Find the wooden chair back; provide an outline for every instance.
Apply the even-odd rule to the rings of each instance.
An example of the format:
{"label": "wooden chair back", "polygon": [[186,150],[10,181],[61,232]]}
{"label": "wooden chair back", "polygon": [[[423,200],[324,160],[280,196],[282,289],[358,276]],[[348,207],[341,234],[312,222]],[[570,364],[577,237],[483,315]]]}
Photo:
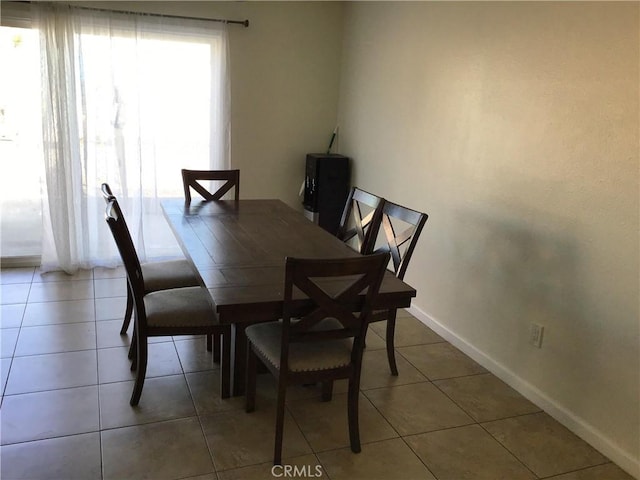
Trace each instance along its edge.
{"label": "wooden chair back", "polygon": [[[182,169],[182,173],[185,201],[188,206],[191,202],[191,193],[190,189],[192,188],[203,197],[205,201],[220,200],[228,192],[235,187],[235,201],[239,201],[239,180],[240,172],[238,169],[232,170],[194,170]],[[213,193],[201,185],[199,181],[224,181],[224,183]]]}
{"label": "wooden chair back", "polygon": [[424,226],[428,218],[428,215],[385,200],[382,210],[380,231],[382,231],[384,239],[382,246],[375,248],[375,253],[388,252],[391,257],[393,270],[397,278],[403,279],[418,240]]}
{"label": "wooden chair back", "polygon": [[142,300],[144,293],[144,280],[141,265],[131,236],[117,199],[114,196],[108,203],[106,208],[105,217],[114,238],[115,242],[124,264],[130,289],[133,294],[134,303],[139,307],[144,308]]}
{"label": "wooden chair back", "polygon": [[352,242],[355,238],[356,246],[356,250],[363,254],[368,254],[372,252],[380,224],[384,199],[375,195],[353,186],[350,192],[346,202],[336,236],[346,243]]}
{"label": "wooden chair back", "polygon": [[107,183],[102,183],[101,187],[101,191],[107,205],[110,200],[115,198],[115,196],[112,192],[111,188],[110,187]]}
{"label": "wooden chair back", "polygon": [[[319,342],[344,338],[354,338],[352,353],[352,363],[360,364],[369,317],[372,312],[373,302],[378,293],[389,259],[388,253],[351,258],[329,259],[307,259],[287,258],[285,270],[285,290],[284,294],[281,363],[281,371],[287,371],[289,345],[294,342]],[[314,305],[309,313],[299,317],[293,308],[300,291],[311,300]],[[359,296],[363,291],[367,291],[364,300],[359,307]],[[325,319],[335,319],[331,328],[327,327]],[[337,284],[338,279],[340,286],[335,292]]]}

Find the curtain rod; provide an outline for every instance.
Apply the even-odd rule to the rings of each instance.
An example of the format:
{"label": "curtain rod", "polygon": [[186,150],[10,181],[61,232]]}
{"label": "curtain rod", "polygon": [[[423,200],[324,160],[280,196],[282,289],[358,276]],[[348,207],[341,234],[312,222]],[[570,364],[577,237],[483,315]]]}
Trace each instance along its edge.
{"label": "curtain rod", "polygon": [[[235,24],[244,25],[244,27],[249,27],[249,20],[233,20],[212,18],[208,18],[185,16],[172,15],[153,13],[117,10],[93,7],[80,6],[76,5],[69,5],[70,7],[79,9],[103,12],[118,13],[140,15],[144,15],[154,17],[170,18],[188,20],[195,20],[217,22],[221,22],[229,24]],[[17,3],[25,3],[32,4],[31,0]]]}

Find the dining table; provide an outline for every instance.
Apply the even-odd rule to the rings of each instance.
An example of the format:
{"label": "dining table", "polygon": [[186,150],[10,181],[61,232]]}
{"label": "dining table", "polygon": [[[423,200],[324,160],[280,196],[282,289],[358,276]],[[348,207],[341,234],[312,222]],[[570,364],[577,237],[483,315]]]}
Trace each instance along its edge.
{"label": "dining table", "polygon": [[[252,199],[205,201],[186,204],[183,198],[161,200],[162,210],[184,254],[192,263],[201,283],[209,292],[220,322],[231,327],[231,392],[221,391],[222,397],[243,395],[244,389],[247,341],[244,329],[253,323],[278,320],[282,314],[286,257],[311,258],[348,258],[362,255],[346,244],[305,217],[302,213],[278,199]],[[374,308],[379,309],[392,309],[409,307],[416,290],[398,278],[390,271],[386,271]],[[298,292],[296,306],[302,314],[309,305],[308,299]],[[326,285],[327,291],[339,292],[342,287],[339,280]],[[354,304],[352,309],[358,312],[358,305]]]}

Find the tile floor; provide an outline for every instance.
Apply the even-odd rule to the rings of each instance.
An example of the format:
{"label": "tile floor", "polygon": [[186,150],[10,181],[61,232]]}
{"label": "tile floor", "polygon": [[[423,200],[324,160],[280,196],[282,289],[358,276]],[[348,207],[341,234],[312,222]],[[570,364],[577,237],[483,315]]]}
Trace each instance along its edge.
{"label": "tile floor", "polygon": [[268,374],[261,376],[256,412],[245,414],[242,398],[219,399],[219,373],[201,338],[169,337],[155,339],[151,346],[148,375],[139,407],[129,407],[133,376],[127,358],[128,336],[118,335],[126,294],[122,269],[85,271],[71,277],[58,273],[43,275],[31,267],[1,271],[1,362],[2,382],[0,476],[4,479],[124,479],[128,478],[224,480],[286,478],[286,474],[331,479],[486,479],[627,480],[632,478],[591,447],[407,313],[399,315],[397,337],[398,377],[389,376],[382,337],[384,324],[373,324],[367,342],[360,396],[361,454],[352,454],[348,446],[345,384],[336,385],[333,401],[322,403],[315,387],[295,387],[289,392],[283,457],[293,470],[271,470],[275,385]]}

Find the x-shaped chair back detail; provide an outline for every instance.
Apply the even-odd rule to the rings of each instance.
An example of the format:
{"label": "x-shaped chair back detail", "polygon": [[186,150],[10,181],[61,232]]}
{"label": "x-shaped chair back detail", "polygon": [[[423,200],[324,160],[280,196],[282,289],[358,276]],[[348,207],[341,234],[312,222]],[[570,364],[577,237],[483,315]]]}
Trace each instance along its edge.
{"label": "x-shaped chair back detail", "polygon": [[[373,300],[378,291],[389,257],[387,253],[357,258],[328,260],[304,260],[287,258],[283,315],[283,345],[281,365],[286,365],[289,342],[312,342],[354,337],[363,341],[367,326]],[[294,302],[293,296],[296,288],[305,294],[316,305],[311,312],[292,322],[291,306]],[[347,277],[340,291],[332,293],[326,289],[331,283],[321,284],[332,277]],[[340,328],[317,330],[313,329],[327,317],[339,321]],[[359,313],[355,315],[354,310],[359,301],[358,297],[365,289],[367,293],[361,307],[357,309]],[[353,353],[358,354],[355,347]]]}
{"label": "x-shaped chair back detail", "polygon": [[[357,249],[361,254],[368,254],[372,252],[380,224],[384,200],[380,197],[353,186],[350,192],[345,205],[338,230],[337,235],[343,242],[347,243],[351,241],[355,238]],[[350,222],[354,223],[350,227]],[[366,210],[363,206],[367,206]]]}
{"label": "x-shaped chair back detail", "polygon": [[[385,200],[382,210],[381,229],[384,233],[384,245],[375,250],[378,252],[389,252],[391,256],[394,271],[397,278],[403,279],[409,263],[422,230],[428,218],[428,215],[396,204]],[[396,231],[399,224],[403,224],[402,229],[398,234]]]}
{"label": "x-shaped chair back detail", "polygon": [[[191,194],[190,189],[192,188],[203,197],[205,201],[209,201],[220,200],[228,192],[235,187],[235,200],[239,201],[239,180],[240,172],[238,169],[232,170],[194,170],[182,169],[182,173],[185,201],[188,206],[191,202]],[[213,193],[208,190],[197,181],[212,181],[216,180],[225,182]]]}

